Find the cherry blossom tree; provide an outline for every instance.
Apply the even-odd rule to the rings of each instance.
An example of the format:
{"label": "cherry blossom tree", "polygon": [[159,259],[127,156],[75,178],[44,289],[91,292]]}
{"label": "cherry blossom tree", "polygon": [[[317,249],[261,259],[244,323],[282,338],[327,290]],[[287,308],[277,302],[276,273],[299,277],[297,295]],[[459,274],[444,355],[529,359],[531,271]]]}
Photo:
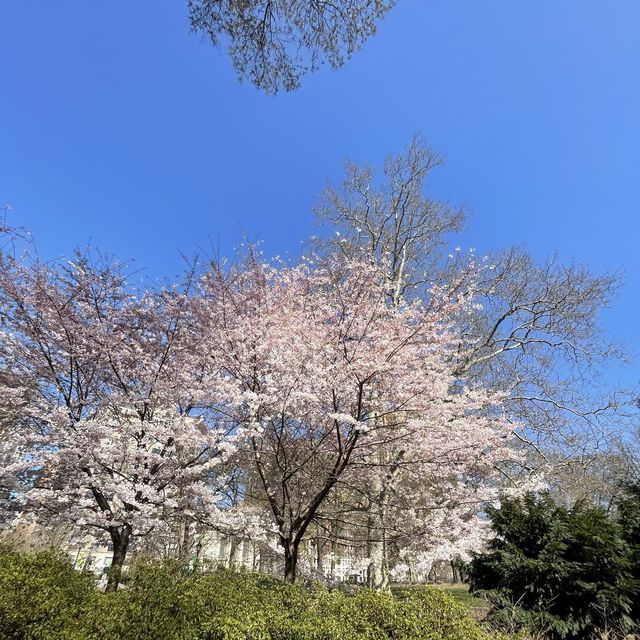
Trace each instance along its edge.
{"label": "cherry blossom tree", "polygon": [[[151,292],[137,292],[127,284],[123,267],[115,262],[77,253],[67,264],[49,264],[4,256],[0,277],[0,356],[3,366],[2,397],[20,411],[16,442],[23,452],[7,470],[14,476],[14,491],[20,489],[25,511],[48,521],[58,519],[107,532],[113,545],[113,560],[107,588],[115,591],[131,539],[165,528],[175,514],[206,513],[208,521],[221,521],[227,517],[218,489],[224,481],[223,464],[233,450],[233,442],[210,408],[202,403],[205,366],[194,347],[195,334],[189,311],[188,292],[175,287]],[[29,402],[18,404],[25,394],[16,389],[15,380],[27,381]]]}
{"label": "cherry blossom tree", "polygon": [[409,539],[408,544],[399,550],[397,561],[389,570],[393,579],[403,582],[424,581],[428,579],[435,564],[445,562],[450,564],[453,582],[460,567],[455,564],[470,562],[474,554],[485,550],[487,542],[491,537],[491,530],[487,518],[483,519],[474,514],[456,512],[456,510],[439,510],[433,520],[433,526],[439,531],[448,527],[450,531],[450,535],[440,536],[434,535],[434,532],[425,532],[425,538],[429,541],[426,545],[417,537],[413,536]]}
{"label": "cherry blossom tree", "polygon": [[503,395],[477,385],[462,384],[452,375],[453,363],[460,358],[460,337],[455,332],[456,320],[474,302],[452,289],[432,288],[428,299],[389,305],[386,271],[375,261],[352,258],[320,262],[306,261],[295,267],[266,265],[255,258],[229,273],[215,265],[203,280],[198,312],[206,337],[206,350],[221,380],[214,385],[221,392],[228,417],[236,426],[236,437],[243,438],[260,481],[259,490],[252,498],[267,502],[285,560],[284,578],[295,581],[300,543],[339,483],[354,483],[380,473],[380,454],[399,447],[413,464],[427,464],[453,484],[468,482],[475,467],[491,467],[508,442],[512,429],[502,412]]}
{"label": "cherry blossom tree", "polygon": [[461,453],[453,441],[449,450],[443,445],[434,453],[431,443],[420,446],[410,440],[400,439],[388,442],[383,450],[377,449],[361,463],[368,473],[347,478],[338,484],[343,498],[338,504],[318,514],[317,523],[327,537],[335,539],[339,544],[366,550],[368,585],[374,588],[386,590],[398,564],[406,564],[408,557],[433,557],[434,550],[457,549],[461,540],[468,540],[469,522],[475,522],[483,506],[495,500],[500,490],[499,476],[496,467],[505,457],[514,455],[511,437],[485,447],[481,441],[475,441],[475,449],[470,448]]}

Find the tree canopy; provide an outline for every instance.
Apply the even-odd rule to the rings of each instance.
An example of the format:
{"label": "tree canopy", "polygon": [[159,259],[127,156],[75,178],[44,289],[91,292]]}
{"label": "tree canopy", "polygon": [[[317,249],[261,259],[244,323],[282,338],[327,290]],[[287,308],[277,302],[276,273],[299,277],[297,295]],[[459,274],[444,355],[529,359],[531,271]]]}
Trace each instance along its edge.
{"label": "tree canopy", "polygon": [[192,29],[207,36],[214,46],[220,44],[227,45],[230,58],[239,77],[250,81],[270,95],[283,89],[289,91],[299,87],[302,76],[326,62],[334,68],[341,66],[376,30],[376,23],[385,16],[398,0],[286,0],[189,0],[188,4]]}

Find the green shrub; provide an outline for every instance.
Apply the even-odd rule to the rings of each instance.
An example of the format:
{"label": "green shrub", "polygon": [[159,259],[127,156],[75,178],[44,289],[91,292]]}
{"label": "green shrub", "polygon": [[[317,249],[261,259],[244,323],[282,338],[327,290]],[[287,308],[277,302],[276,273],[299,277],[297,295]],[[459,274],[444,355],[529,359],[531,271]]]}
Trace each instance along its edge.
{"label": "green shrub", "polygon": [[31,555],[17,552],[8,547],[1,547],[0,552],[0,637],[4,640],[38,640],[82,638],[77,623],[79,618],[83,617],[85,607],[95,591],[93,578],[74,570],[69,560],[60,554],[50,551],[42,552]]}
{"label": "green shrub", "polygon": [[[193,638],[213,640],[449,640],[490,640],[490,634],[469,618],[464,608],[442,591],[428,589],[415,594],[404,594],[399,598],[365,589],[353,596],[320,588],[309,590],[297,585],[292,586],[265,575],[220,571],[212,573],[187,575],[176,566],[149,562],[134,568],[128,583],[128,620],[135,625],[140,640],[155,638]],[[120,631],[123,640],[130,638]]]}
{"label": "green shrub", "polygon": [[401,593],[399,597],[364,589],[353,595],[318,587],[313,589],[288,584],[264,575],[223,571],[208,573],[193,573],[177,563],[142,560],[135,563],[126,577],[125,587],[116,593],[101,593],[90,579],[73,571],[69,563],[55,554],[25,555],[7,551],[0,557],[0,637],[9,640],[102,640],[106,638],[121,640],[489,640],[495,638],[468,617],[463,607],[443,592],[428,589],[415,593]]}
{"label": "green shrub", "polygon": [[407,594],[412,607],[421,622],[420,632],[427,638],[429,632],[437,634],[433,636],[445,640],[455,640],[464,638],[466,640],[485,640],[488,636],[487,632],[480,627],[476,622],[469,617],[467,609],[450,595],[436,588],[411,590]]}

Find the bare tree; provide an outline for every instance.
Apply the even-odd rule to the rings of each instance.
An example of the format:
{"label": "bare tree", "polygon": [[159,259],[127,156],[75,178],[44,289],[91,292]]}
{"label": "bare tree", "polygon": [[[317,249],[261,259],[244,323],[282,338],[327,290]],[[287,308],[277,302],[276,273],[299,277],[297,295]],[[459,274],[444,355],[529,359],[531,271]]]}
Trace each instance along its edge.
{"label": "bare tree", "polygon": [[[555,256],[539,263],[520,248],[512,248],[486,258],[481,278],[472,270],[474,281],[458,287],[461,294],[470,295],[479,303],[472,314],[462,320],[466,354],[454,364],[454,374],[460,377],[477,376],[487,377],[512,389],[512,405],[517,416],[529,426],[546,424],[545,433],[562,431],[575,422],[580,423],[583,437],[585,424],[595,428],[604,411],[615,407],[615,401],[595,401],[592,389],[598,364],[622,353],[608,341],[598,325],[599,312],[608,306],[620,283],[620,273],[594,275],[579,264],[562,264]],[[328,186],[316,211],[321,221],[330,224],[335,234],[319,243],[326,253],[349,254],[364,251],[388,261],[389,302],[394,305],[407,298],[424,295],[426,285],[458,279],[466,259],[459,253],[447,256],[445,248],[452,235],[461,229],[464,219],[463,211],[425,197],[424,190],[430,172],[442,164],[441,158],[415,136],[403,154],[389,156],[385,162],[381,181],[377,181],[373,169],[347,163],[345,179],[340,189]]]}
{"label": "bare tree", "polygon": [[189,0],[188,4],[192,29],[207,35],[215,47],[221,39],[228,43],[229,54],[240,79],[248,79],[267,93],[273,94],[282,89],[289,91],[298,88],[301,76],[316,69],[326,61],[334,68],[340,67],[376,30],[376,24],[395,4],[396,0],[243,0]]}
{"label": "bare tree", "polygon": [[425,197],[424,190],[431,172],[443,164],[442,158],[425,144],[419,136],[414,136],[404,153],[388,156],[384,164],[382,183],[378,183],[373,169],[367,165],[362,167],[350,162],[346,162],[344,182],[337,188],[331,185],[326,188],[316,209],[316,214],[322,222],[331,225],[336,235],[323,243],[328,250],[349,255],[355,250],[364,250],[379,260],[388,260],[389,300],[395,306],[412,291],[432,281],[435,274],[441,271],[442,248],[446,242],[448,235],[461,230],[464,222],[464,211]]}

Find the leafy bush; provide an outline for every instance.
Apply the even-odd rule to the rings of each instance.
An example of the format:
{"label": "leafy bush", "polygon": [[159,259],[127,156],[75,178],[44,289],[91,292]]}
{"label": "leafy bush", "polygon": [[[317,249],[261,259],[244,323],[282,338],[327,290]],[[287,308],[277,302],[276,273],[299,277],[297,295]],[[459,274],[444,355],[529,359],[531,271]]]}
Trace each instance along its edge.
{"label": "leafy bush", "polygon": [[311,589],[289,585],[265,575],[222,571],[211,573],[193,573],[173,562],[138,561],[126,577],[126,587],[115,593],[101,593],[88,577],[75,572],[68,561],[54,554],[26,555],[5,551],[0,556],[0,637],[10,640],[101,640],[105,638],[128,640],[487,640],[495,638],[467,616],[463,607],[443,592],[433,589],[402,593],[397,597],[364,589],[353,595],[321,588]]}
{"label": "leafy bush", "polygon": [[84,614],[84,607],[95,591],[93,579],[74,570],[69,561],[57,553],[49,551],[31,555],[17,552],[3,545],[0,549],[0,638],[7,640],[36,640],[54,638],[82,638],[74,632],[75,621]]}
{"label": "leafy bush", "polygon": [[430,633],[439,638],[451,639],[464,638],[470,640],[485,640],[488,636],[486,631],[470,618],[467,609],[450,595],[443,591],[435,588],[427,588],[425,589],[411,589],[397,591],[397,597],[407,600],[416,617],[418,634],[414,637],[425,638],[430,638]]}
{"label": "leafy bush", "polygon": [[630,616],[636,586],[632,576],[632,563],[630,549],[623,539],[620,526],[601,509],[588,507],[580,502],[571,509],[557,506],[548,494],[538,498],[530,494],[521,499],[504,499],[499,509],[489,511],[496,538],[491,541],[489,551],[473,560],[470,567],[471,590],[492,590],[488,595],[494,607],[489,616],[503,627],[532,627],[543,632],[550,638],[590,638],[602,629],[611,628],[628,631],[635,625]]}

